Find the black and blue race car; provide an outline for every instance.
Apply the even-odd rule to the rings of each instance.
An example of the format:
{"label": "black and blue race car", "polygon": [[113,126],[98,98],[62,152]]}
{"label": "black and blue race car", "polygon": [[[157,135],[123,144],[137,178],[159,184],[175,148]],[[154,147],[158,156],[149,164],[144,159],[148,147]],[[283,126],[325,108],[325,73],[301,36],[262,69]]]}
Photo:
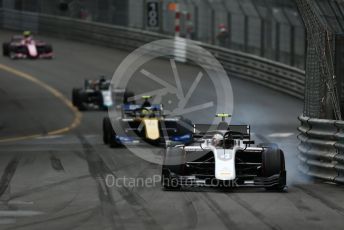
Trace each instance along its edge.
{"label": "black and blue race car", "polygon": [[84,84],[84,88],[73,88],[72,95],[72,99],[73,105],[81,111],[90,110],[106,110],[114,105],[113,96],[117,93],[116,89],[112,89],[111,81],[107,79],[102,75],[99,79],[95,80],[85,80]]}
{"label": "black and blue race car", "polygon": [[191,121],[182,117],[171,117],[164,115],[163,109],[163,105],[159,104],[151,104],[149,101],[150,96],[143,96],[143,104],[127,103],[123,104],[120,112],[118,112],[116,117],[111,118],[108,116],[103,119],[103,139],[104,143],[109,145],[112,147],[118,147],[123,145],[127,145],[145,143],[164,146],[168,143],[189,143],[192,139],[192,135],[193,125]]}

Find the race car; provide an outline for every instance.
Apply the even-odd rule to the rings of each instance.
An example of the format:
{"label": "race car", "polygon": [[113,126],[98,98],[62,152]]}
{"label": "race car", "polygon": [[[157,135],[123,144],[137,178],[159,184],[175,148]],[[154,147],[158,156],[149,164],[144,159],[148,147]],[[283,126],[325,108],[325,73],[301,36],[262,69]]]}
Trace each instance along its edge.
{"label": "race car", "polygon": [[53,57],[53,50],[52,46],[42,41],[36,40],[33,37],[30,31],[26,31],[21,35],[16,35],[11,38],[10,42],[7,42],[3,43],[3,56],[7,56],[11,58],[12,59],[35,59],[39,58],[52,59]]}
{"label": "race car", "polygon": [[263,143],[253,147],[254,141],[251,140],[250,133],[250,126],[246,125],[230,125],[224,120],[229,114],[218,114],[223,119],[217,126],[211,125],[195,125],[193,140],[187,144],[173,146],[166,149],[162,168],[162,187],[166,190],[178,190],[186,187],[201,186],[230,187],[261,187],[270,190],[283,191],[286,186],[286,174],[284,154],[282,150],[275,144],[269,143]]}
{"label": "race car", "polygon": [[72,104],[76,107],[81,111],[88,110],[105,110],[113,106],[113,93],[122,93],[123,90],[120,89],[119,91],[115,89],[113,90],[111,86],[111,81],[106,79],[103,75],[99,79],[95,80],[84,80],[84,89],[78,88],[73,88],[72,93]]}
{"label": "race car", "polygon": [[188,143],[192,138],[192,132],[193,126],[190,120],[179,117],[169,117],[164,115],[163,110],[163,106],[160,104],[152,104],[149,102],[150,96],[143,96],[142,99],[144,100],[142,104],[136,104],[131,100],[127,99],[127,103],[123,104],[120,115],[114,118],[106,117],[103,120],[103,138],[104,144],[108,144],[111,147],[119,147],[124,145],[141,144],[146,143],[159,146],[165,146],[167,141],[171,141],[175,143]]}

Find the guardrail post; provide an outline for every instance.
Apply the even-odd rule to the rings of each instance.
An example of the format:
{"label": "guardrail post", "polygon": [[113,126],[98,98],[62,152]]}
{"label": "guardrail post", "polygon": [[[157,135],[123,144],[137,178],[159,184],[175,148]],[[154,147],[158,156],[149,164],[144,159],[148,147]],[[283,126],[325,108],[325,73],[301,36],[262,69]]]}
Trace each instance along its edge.
{"label": "guardrail post", "polygon": [[290,30],[290,64],[291,66],[295,66],[295,26],[291,25]]}
{"label": "guardrail post", "polygon": [[247,15],[245,13],[244,18],[244,51],[247,52],[248,52],[248,47],[249,31],[249,19]]}
{"label": "guardrail post", "polygon": [[227,47],[230,48],[232,47],[232,31],[231,27],[232,23],[232,16],[230,12],[227,12],[227,29],[228,27],[227,32],[228,34]]}
{"label": "guardrail post", "polygon": [[260,37],[260,56],[265,57],[265,34],[266,26],[266,22],[264,18],[261,18],[261,22]]}
{"label": "guardrail post", "polygon": [[10,0],[2,0],[2,6],[0,6],[6,9],[15,9],[15,5],[19,3],[16,3],[16,1]]}
{"label": "guardrail post", "polygon": [[199,40],[199,35],[198,37],[199,29],[199,13],[198,6],[194,6],[194,33],[193,33],[195,37],[192,39],[196,39]]}
{"label": "guardrail post", "polygon": [[146,24],[147,12],[146,8],[147,2],[147,0],[143,0],[143,4],[142,11],[143,9],[142,18],[142,26],[143,30],[146,30]]}
{"label": "guardrail post", "polygon": [[0,27],[2,27],[3,29],[4,25],[4,20],[3,9],[0,8]]}
{"label": "guardrail post", "polygon": [[280,61],[280,23],[278,22],[276,22],[275,29],[275,59],[276,61]]}
{"label": "guardrail post", "polygon": [[210,27],[211,33],[211,44],[215,44],[216,32],[216,28],[217,28],[215,24],[215,13],[213,7],[211,10],[211,29]]}

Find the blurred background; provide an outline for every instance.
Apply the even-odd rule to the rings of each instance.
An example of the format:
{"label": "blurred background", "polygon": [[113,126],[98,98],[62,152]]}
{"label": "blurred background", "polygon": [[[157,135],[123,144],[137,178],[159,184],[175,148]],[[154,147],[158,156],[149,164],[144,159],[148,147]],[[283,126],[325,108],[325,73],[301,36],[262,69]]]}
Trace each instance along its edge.
{"label": "blurred background", "polygon": [[[5,45],[13,35],[28,30],[54,47],[54,57],[51,61],[39,60],[13,60],[5,55],[0,57],[0,174],[0,229],[142,229],[210,229],[337,229],[343,228],[344,198],[344,150],[344,123],[341,118],[344,110],[344,0],[124,0],[0,0],[0,39]],[[183,81],[184,91],[192,87],[195,77],[200,71],[191,57],[211,67],[215,63],[204,60],[204,53],[190,52],[190,44],[197,44],[216,57],[230,77],[234,96],[233,123],[252,124],[252,136],[256,143],[276,143],[285,152],[288,175],[288,193],[266,193],[259,190],[230,192],[219,190],[199,190],[176,193],[162,191],[158,180],[153,187],[106,186],[105,182],[108,175],[118,178],[151,178],[161,174],[161,167],[146,161],[126,149],[112,149],[104,144],[102,120],[108,114],[104,111],[77,111],[70,100],[75,87],[81,88],[86,78],[95,80],[104,75],[110,77],[132,51],[148,43],[163,39],[172,39],[173,43],[170,47],[177,62],[177,68]],[[142,66],[172,85],[175,80],[170,61],[158,59]],[[138,94],[158,88],[160,84],[153,84],[139,71],[129,83]],[[195,105],[214,98],[214,88],[208,80],[199,83],[198,94],[191,99]],[[192,120],[205,122],[214,119],[215,111],[210,110],[192,115]],[[172,110],[179,101],[175,94],[169,93],[160,97],[164,104],[170,104]]]}
{"label": "blurred background", "polygon": [[[304,26],[293,1],[273,0],[173,0],[166,1],[156,0],[159,4],[155,5],[158,9],[147,9],[147,0],[27,0],[2,0],[3,7],[13,9],[68,17],[146,30],[154,31],[171,35],[175,34],[176,3],[179,3],[180,21],[180,36],[249,53],[284,63],[304,70],[305,36]],[[146,20],[147,13],[154,16],[152,20]]]}

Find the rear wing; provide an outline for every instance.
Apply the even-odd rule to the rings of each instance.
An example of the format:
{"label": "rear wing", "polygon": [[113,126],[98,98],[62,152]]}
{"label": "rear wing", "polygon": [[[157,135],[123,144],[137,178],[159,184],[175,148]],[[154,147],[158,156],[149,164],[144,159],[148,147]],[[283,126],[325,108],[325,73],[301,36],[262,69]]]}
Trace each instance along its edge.
{"label": "rear wing", "polygon": [[[122,118],[132,117],[136,117],[138,114],[135,112],[138,110],[143,112],[147,111],[148,113],[145,115],[151,116],[149,115],[153,115],[156,117],[162,117],[163,115],[163,108],[161,104],[155,104],[148,107],[142,107],[142,105],[134,104],[123,104],[122,107]],[[142,110],[140,109],[144,108],[144,110]],[[150,112],[148,112],[149,110]]]}
{"label": "rear wing", "polygon": [[11,37],[11,41],[14,42],[18,42],[24,39],[25,38],[21,35],[15,35]]}
{"label": "rear wing", "polygon": [[[202,136],[208,133],[215,132],[219,130],[219,125],[201,124],[195,124],[194,127],[194,134],[197,135]],[[238,134],[239,135],[243,136],[243,138],[247,138],[250,139],[250,134],[251,134],[249,125],[228,125],[228,126],[227,130]]]}
{"label": "rear wing", "polygon": [[[122,108],[124,112],[127,111],[127,112],[132,111],[134,111],[138,109],[142,108],[142,105],[134,104],[123,104]],[[148,110],[161,111],[163,110],[163,108],[161,104],[154,104],[149,107],[143,107]]]}

